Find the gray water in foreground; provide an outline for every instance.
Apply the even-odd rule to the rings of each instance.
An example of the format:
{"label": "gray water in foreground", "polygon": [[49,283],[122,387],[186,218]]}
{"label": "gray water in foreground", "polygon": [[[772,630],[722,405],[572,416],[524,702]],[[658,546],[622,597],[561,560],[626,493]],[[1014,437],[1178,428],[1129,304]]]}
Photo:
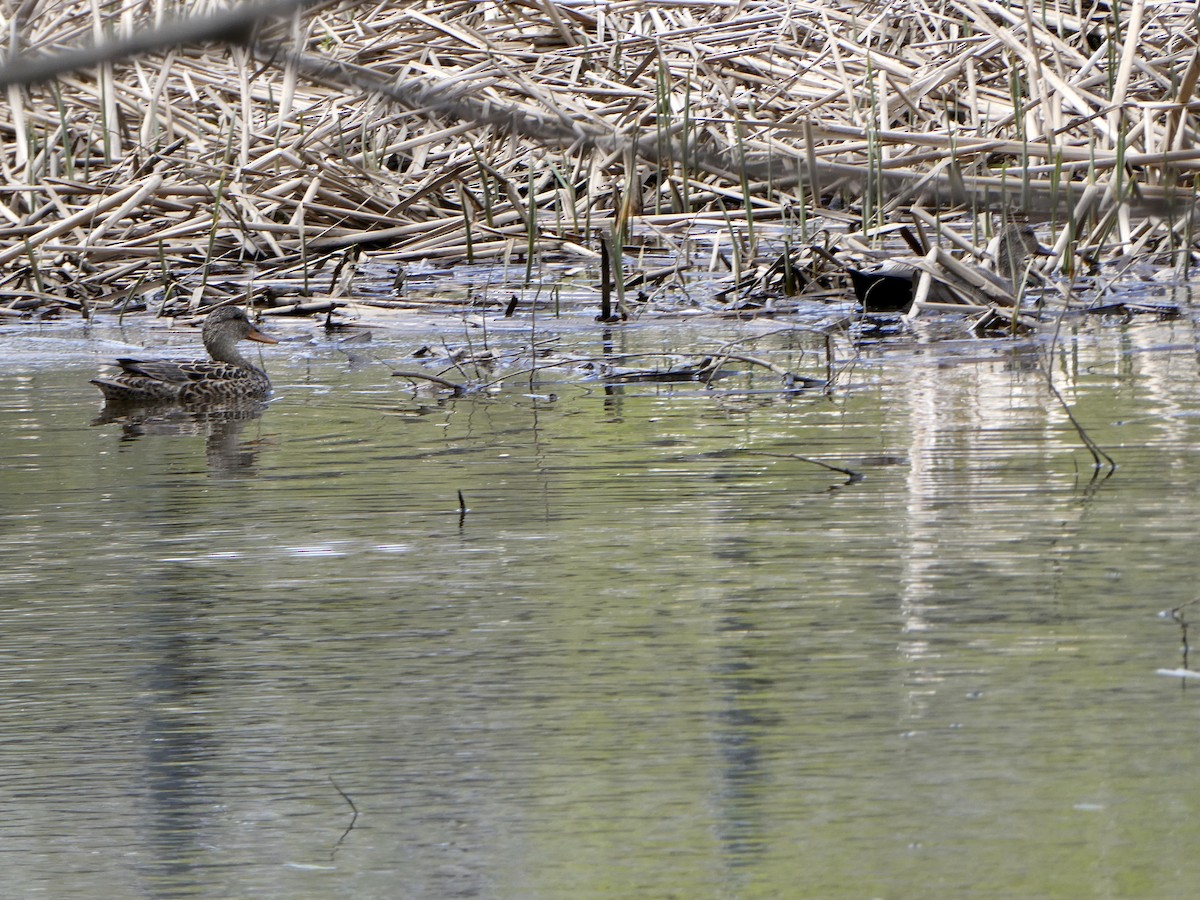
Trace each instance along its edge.
{"label": "gray water in foreground", "polygon": [[[833,394],[779,395],[772,373],[753,366],[717,384],[606,384],[564,368],[450,402],[392,376],[388,367],[426,337],[386,332],[349,354],[301,323],[279,326],[292,340],[264,352],[277,395],[260,417],[92,425],[101,404],[87,378],[144,333],[97,334],[69,324],[0,328],[0,797],[0,893],[7,897],[565,898],[1188,897],[1200,880],[1200,683],[1158,671],[1182,667],[1181,627],[1162,613],[1199,597],[1195,547],[1200,517],[1200,367],[1194,323],[1187,319],[1089,327],[1064,337],[1050,360],[1056,383],[1094,439],[1118,460],[1115,476],[1090,483],[1090,461],[1025,344],[920,340],[866,349]],[[689,325],[618,329],[616,349],[654,351],[700,343]],[[820,355],[777,336],[745,352],[821,374]],[[559,354],[599,355],[600,327],[581,323],[554,335]],[[494,332],[486,339],[501,356],[529,335]],[[722,325],[731,340],[780,326]],[[856,472],[858,480],[806,462],[812,458]]]}

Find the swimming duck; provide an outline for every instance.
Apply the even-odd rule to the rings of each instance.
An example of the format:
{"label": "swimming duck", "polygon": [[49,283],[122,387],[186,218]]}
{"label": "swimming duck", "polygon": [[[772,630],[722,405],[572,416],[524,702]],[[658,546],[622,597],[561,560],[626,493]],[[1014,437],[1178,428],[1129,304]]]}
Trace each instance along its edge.
{"label": "swimming duck", "polygon": [[[915,265],[901,259],[882,262],[864,270],[848,269],[856,297],[866,312],[903,312],[908,310],[912,302],[917,278],[921,270]],[[986,263],[987,267],[979,270],[1009,293],[1024,278],[1030,257],[1051,255],[1052,251],[1041,245],[1032,227],[1028,225],[1009,224],[989,244]],[[935,279],[931,300],[953,299],[945,296],[948,290]]]}
{"label": "swimming duck", "polygon": [[115,361],[121,371],[112,375],[102,375],[91,381],[103,392],[107,403],[141,404],[162,403],[199,404],[241,399],[263,399],[269,394],[271,385],[267,374],[240,355],[235,345],[243,339],[269,344],[277,343],[276,339],[258,330],[241,308],[225,306],[212,311],[205,320],[202,331],[202,340],[211,360],[142,360],[122,358]]}

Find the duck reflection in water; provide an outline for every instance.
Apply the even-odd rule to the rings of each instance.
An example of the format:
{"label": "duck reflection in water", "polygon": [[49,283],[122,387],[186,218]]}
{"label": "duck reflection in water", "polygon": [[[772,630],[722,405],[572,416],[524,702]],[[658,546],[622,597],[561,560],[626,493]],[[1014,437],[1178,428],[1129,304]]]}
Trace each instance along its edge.
{"label": "duck reflection in water", "polygon": [[122,428],[121,441],[127,443],[149,436],[203,436],[205,440],[205,453],[210,474],[245,472],[254,469],[261,439],[245,440],[242,433],[246,424],[261,417],[268,404],[262,401],[242,400],[189,408],[164,404],[120,408],[108,403],[92,425],[120,424]]}

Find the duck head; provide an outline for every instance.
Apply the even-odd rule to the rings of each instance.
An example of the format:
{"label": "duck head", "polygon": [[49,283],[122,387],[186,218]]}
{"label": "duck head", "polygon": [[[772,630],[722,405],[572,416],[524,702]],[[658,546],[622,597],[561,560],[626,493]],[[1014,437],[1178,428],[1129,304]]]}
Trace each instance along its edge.
{"label": "duck head", "polygon": [[252,323],[244,310],[238,307],[224,306],[212,311],[205,320],[202,331],[203,344],[213,359],[242,366],[250,365],[238,352],[236,346],[239,341],[247,340],[268,344],[279,343],[276,339],[262,332]]}

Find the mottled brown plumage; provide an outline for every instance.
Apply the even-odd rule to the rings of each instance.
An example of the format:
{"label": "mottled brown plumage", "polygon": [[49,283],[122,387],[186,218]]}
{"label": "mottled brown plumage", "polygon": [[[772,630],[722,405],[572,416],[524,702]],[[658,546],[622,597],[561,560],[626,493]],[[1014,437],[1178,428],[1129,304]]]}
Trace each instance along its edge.
{"label": "mottled brown plumage", "polygon": [[1016,290],[1027,276],[1030,258],[1034,256],[1051,256],[1053,252],[1041,244],[1031,226],[1011,224],[1003,229],[990,243],[988,249],[988,261],[994,263],[993,272],[1009,290]]}
{"label": "mottled brown plumage", "polygon": [[239,354],[236,344],[243,339],[271,344],[278,343],[275,339],[261,332],[252,324],[244,311],[238,308],[226,306],[213,310],[205,320],[202,332],[203,342],[211,360],[142,360],[122,358],[115,362],[121,371],[112,375],[103,375],[91,381],[101,389],[108,403],[140,404],[159,403],[201,404],[240,399],[263,399],[269,394],[271,385],[267,375]]}

